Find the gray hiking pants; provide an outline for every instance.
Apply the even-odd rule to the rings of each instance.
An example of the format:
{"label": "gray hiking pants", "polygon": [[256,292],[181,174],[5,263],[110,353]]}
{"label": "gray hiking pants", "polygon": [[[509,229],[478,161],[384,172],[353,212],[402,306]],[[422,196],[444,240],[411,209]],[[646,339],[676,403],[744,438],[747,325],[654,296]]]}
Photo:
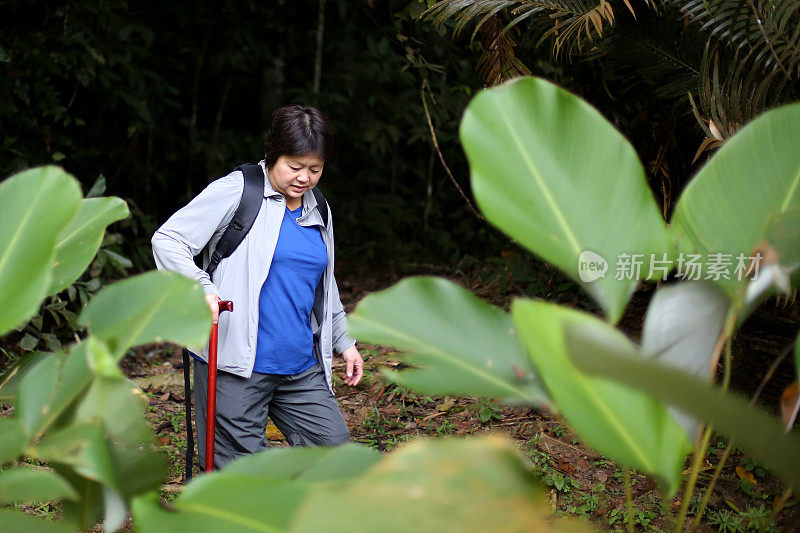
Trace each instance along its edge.
{"label": "gray hiking pants", "polygon": [[[335,398],[327,386],[323,371],[319,364],[315,364],[310,368],[296,375],[285,375],[253,373],[249,379],[220,371],[217,375],[216,423],[214,457],[215,468],[220,468],[237,457],[265,449],[267,445],[265,431],[269,417],[286,438],[289,444],[295,446],[325,445],[332,446],[348,442],[350,438],[349,431]],[[208,365],[200,360],[194,359],[194,377],[195,426],[197,438],[198,458],[202,469],[204,463]]]}

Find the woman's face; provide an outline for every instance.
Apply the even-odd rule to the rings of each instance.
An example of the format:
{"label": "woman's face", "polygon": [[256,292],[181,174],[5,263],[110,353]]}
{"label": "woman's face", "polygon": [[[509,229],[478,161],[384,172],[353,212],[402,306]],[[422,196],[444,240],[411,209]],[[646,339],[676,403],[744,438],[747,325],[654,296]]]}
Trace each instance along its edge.
{"label": "woman's face", "polygon": [[302,204],[302,196],[306,191],[315,187],[321,177],[324,164],[324,160],[316,154],[305,154],[307,155],[291,156],[283,155],[278,158],[272,168],[268,168],[268,175],[271,186],[285,197],[289,208],[294,210]]}

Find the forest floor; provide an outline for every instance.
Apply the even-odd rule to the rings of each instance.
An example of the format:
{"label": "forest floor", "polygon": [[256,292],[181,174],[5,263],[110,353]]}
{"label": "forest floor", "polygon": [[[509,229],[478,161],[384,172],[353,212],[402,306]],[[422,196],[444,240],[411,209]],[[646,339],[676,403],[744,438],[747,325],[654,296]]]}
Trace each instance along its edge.
{"label": "forest floor", "polygon": [[[475,435],[489,433],[504,435],[517,443],[521,452],[530,459],[532,471],[547,486],[551,503],[556,513],[586,519],[601,530],[623,530],[626,503],[622,468],[587,447],[565,422],[557,417],[529,408],[504,406],[478,397],[438,397],[417,394],[384,380],[381,370],[402,367],[402,355],[390,347],[359,344],[367,368],[362,381],[355,387],[344,386],[341,379],[345,369],[340,359],[334,359],[334,382],[338,401],[354,440],[386,453],[412,439]],[[781,508],[780,503],[784,490],[774,476],[735,446],[720,478],[698,531],[777,531],[785,528],[798,517],[797,497],[791,497]],[[123,371],[142,387],[149,399],[146,416],[156,432],[157,443],[168,453],[170,465],[169,476],[162,495],[169,500],[182,490],[186,437],[184,420],[182,364],[179,347],[166,345],[143,346],[123,361]],[[636,528],[642,531],[671,530],[681,502],[681,494],[665,502],[653,480],[633,472],[632,487]],[[492,276],[472,270],[447,276],[502,307],[506,307],[515,288],[504,285]],[[385,273],[340,280],[343,303],[349,311],[367,294],[387,287],[400,278],[400,274]],[[713,436],[703,465],[684,530],[688,530],[713,471],[727,443],[722,437]],[[621,326],[634,336],[647,301],[645,294],[639,301],[635,298]],[[287,446],[282,434],[271,423],[266,429],[269,446]],[[579,305],[575,293],[556,291],[553,296],[567,304]],[[430,265],[415,265],[416,272],[447,274],[443,269]],[[551,276],[543,288],[557,289],[558,279]]]}
{"label": "forest floor", "polygon": [[[599,530],[625,530],[626,502],[622,467],[587,447],[561,418],[531,408],[505,406],[477,397],[444,397],[419,395],[385,380],[381,370],[403,367],[403,356],[390,347],[358,344],[367,368],[361,382],[353,388],[342,384],[343,364],[339,358],[334,360],[334,381],[338,402],[351,432],[351,440],[387,453],[413,439],[476,435],[490,433],[503,435],[515,442],[523,455],[529,459],[532,472],[546,485],[555,514],[586,520]],[[529,294],[574,307],[591,308],[591,304],[575,289],[575,285],[552,270],[525,271],[511,253],[493,262],[463,262],[456,269],[425,264],[407,265],[402,271],[360,272],[339,277],[341,294],[346,309],[351,312],[362,298],[412,274],[439,274],[463,285],[480,297],[507,310],[513,296]],[[784,488],[765,468],[736,446],[725,466],[698,531],[791,531],[800,516],[797,496],[792,496],[781,506]],[[156,441],[169,457],[169,471],[161,495],[166,499],[175,498],[184,486],[184,458],[186,446],[183,376],[180,348],[172,344],[140,346],[121,361],[123,372],[143,389],[148,399],[147,418],[156,435]],[[800,322],[800,304],[796,301],[787,307],[759,312],[738,336],[747,351],[761,353],[767,364],[741,370],[753,379],[743,384],[743,392],[753,392],[753,380],[760,381],[772,359],[789,343]],[[665,501],[653,480],[633,472],[632,489],[636,529],[640,531],[671,531],[683,495]],[[711,440],[690,507],[684,531],[690,530],[697,508],[727,442],[716,434]],[[645,287],[635,295],[618,327],[636,340],[652,287]],[[790,361],[778,370],[762,398],[770,405],[795,373]],[[287,446],[284,436],[271,424],[265,429],[270,447]],[[58,505],[44,504],[24,509],[34,514],[58,517]],[[0,405],[0,416],[10,416],[14,408]],[[747,353],[742,359],[755,360]]]}

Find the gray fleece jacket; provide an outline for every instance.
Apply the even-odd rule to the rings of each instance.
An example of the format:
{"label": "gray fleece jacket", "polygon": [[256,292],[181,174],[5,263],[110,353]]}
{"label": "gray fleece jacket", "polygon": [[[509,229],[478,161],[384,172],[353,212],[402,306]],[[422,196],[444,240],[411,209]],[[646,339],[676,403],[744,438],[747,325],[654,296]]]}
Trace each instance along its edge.
{"label": "gray fleece jacket", "polygon": [[[244,185],[243,172],[236,171],[214,181],[188,204],[173,215],[154,234],[151,241],[157,268],[175,271],[199,282],[206,294],[217,294],[221,299],[234,301],[234,312],[219,315],[218,369],[244,377],[250,377],[254,365],[257,340],[260,290],[268,275],[286,205],[285,198],[270,186],[263,160],[259,163],[265,173],[265,185],[263,203],[251,230],[233,253],[220,262],[211,279],[206,272],[195,265],[193,257],[203,250],[203,264],[207,266],[209,258],[206,243],[213,249],[232,218],[240,200]],[[328,387],[333,391],[331,373],[333,352],[340,353],[356,343],[346,332],[346,318],[334,276],[334,239],[330,210],[326,229],[313,193],[309,190],[304,193],[302,214],[298,221],[301,226],[318,225],[327,249],[328,265],[317,288],[310,320],[314,337],[314,354],[324,370]],[[202,350],[192,349],[207,362],[208,344]]]}

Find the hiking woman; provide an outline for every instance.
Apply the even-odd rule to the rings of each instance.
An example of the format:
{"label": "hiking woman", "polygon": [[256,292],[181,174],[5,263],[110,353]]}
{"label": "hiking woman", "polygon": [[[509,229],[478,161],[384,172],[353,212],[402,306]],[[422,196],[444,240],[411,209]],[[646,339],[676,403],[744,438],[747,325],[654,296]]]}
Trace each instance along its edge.
{"label": "hiking woman", "polygon": [[[244,175],[239,169],[213,182],[158,229],[151,240],[157,268],[176,271],[201,283],[215,322],[219,322],[217,409],[214,462],[217,469],[239,456],[265,448],[268,416],[292,445],[336,445],[349,441],[349,432],[332,391],[332,354],[340,353],[346,364],[345,384],[355,386],[363,375],[363,360],[346,330],[346,318],[334,276],[334,243],[332,221],[326,204],[320,204],[312,190],[320,180],[331,146],[331,130],[325,117],[315,107],[292,105],[276,109],[265,145],[265,157],[259,164],[265,175],[263,198],[252,228],[230,256],[221,260],[211,277],[195,264],[192,257],[202,252],[205,266],[210,253],[232,219],[244,189]],[[199,457],[204,456],[208,345],[194,359],[196,422]],[[236,312],[218,315],[219,300],[233,300]]]}

